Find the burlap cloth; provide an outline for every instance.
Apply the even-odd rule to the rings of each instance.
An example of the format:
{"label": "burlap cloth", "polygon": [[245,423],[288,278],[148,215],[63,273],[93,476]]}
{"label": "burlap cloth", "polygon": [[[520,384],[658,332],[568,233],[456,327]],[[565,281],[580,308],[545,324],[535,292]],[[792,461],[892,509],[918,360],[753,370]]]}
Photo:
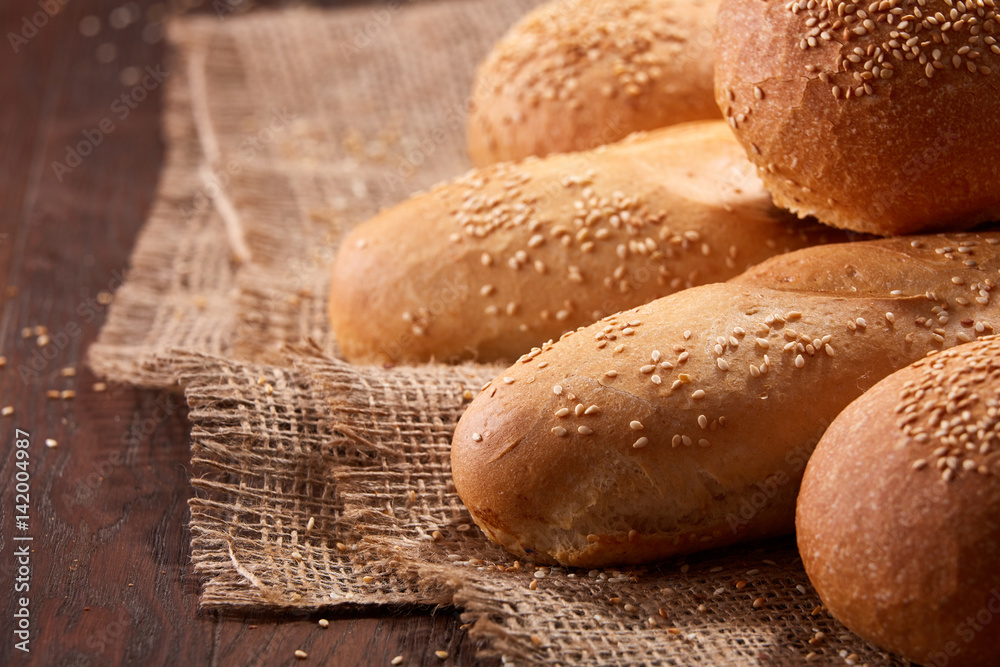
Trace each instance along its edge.
{"label": "burlap cloth", "polygon": [[168,29],[173,53],[165,100],[164,129],[169,151],[155,205],[134,251],[130,270],[89,359],[97,372],[115,380],[148,387],[181,387],[186,393],[192,430],[191,558],[203,581],[202,606],[229,612],[416,604],[458,605],[476,636],[490,638],[489,651],[539,664],[796,664],[811,658],[821,663],[892,664],[897,662],[851,634],[822,609],[789,539],[619,571],[551,570],[516,561],[489,543],[470,520],[450,481],[449,444],[454,425],[474,393],[499,370],[491,367],[358,368],[339,361],[325,319],[326,267],[343,232],[388,204],[467,169],[462,123],[474,65],[505,28],[537,1],[448,0],[431,3],[400,3],[327,11],[311,9],[178,19]]}

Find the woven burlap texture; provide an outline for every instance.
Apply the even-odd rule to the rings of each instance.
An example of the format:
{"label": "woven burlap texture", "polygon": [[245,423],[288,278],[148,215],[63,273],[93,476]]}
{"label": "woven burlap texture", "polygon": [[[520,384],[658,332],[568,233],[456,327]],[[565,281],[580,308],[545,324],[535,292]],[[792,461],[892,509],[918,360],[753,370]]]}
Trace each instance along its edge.
{"label": "woven burlap texture", "polygon": [[353,367],[336,359],[336,345],[325,324],[326,268],[343,233],[381,208],[468,168],[461,129],[474,66],[502,31],[538,0],[494,4],[484,0],[452,0],[438,3],[392,4],[327,11],[307,9],[182,19],[169,26],[172,57],[163,118],[168,155],[156,200],[90,361],[101,375],[140,386],[184,388],[192,427],[192,558],[203,583],[202,606],[232,612],[382,605],[455,604],[462,608],[473,635],[490,638],[490,651],[541,664],[797,664],[807,657],[838,663],[893,664],[893,660],[855,637],[821,610],[789,539],[637,569],[598,572],[551,570],[517,562],[486,540],[457,498],[450,478],[449,445],[454,426],[468,401],[499,369],[483,366],[382,369]]}

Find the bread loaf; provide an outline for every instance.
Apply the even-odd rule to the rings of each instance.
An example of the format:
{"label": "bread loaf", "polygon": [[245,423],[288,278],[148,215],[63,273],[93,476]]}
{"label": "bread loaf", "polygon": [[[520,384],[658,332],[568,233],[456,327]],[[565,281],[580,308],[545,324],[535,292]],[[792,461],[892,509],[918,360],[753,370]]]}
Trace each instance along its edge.
{"label": "bread loaf", "polygon": [[774,208],[722,120],[668,128],[588,153],[554,156],[479,170],[388,210],[354,230],[342,244],[334,263],[329,309],[332,326],[343,354],[351,361],[374,363],[514,359],[530,348],[601,317],[697,284],[724,280],[774,254],[844,236],[842,232],[803,224]]}
{"label": "bread loaf", "polygon": [[998,439],[998,401],[1000,397],[1000,339],[993,337],[932,355],[886,378],[845,410],[825,433],[806,469],[797,508],[797,538],[805,569],[826,607],[848,627],[870,641],[920,664],[954,667],[997,664],[1000,649],[1000,545],[1000,443]]}
{"label": "bread loaf", "polygon": [[452,464],[456,489],[484,533],[514,554],[536,561],[588,567],[639,562],[792,531],[797,490],[806,461],[825,429],[842,409],[878,380],[933,351],[966,342],[1000,327],[1000,304],[992,297],[1000,265],[999,234],[930,236],[839,244],[806,249],[771,259],[727,283],[696,287],[610,317],[528,354],[486,386],[461,419],[453,439]]}
{"label": "bread loaf", "polygon": [[996,0],[895,0],[887,2],[752,0],[723,0],[718,16],[715,84],[717,100],[779,206],[837,227],[884,235],[965,229],[983,221],[1000,220],[1000,119],[1000,35]]}
{"label": "bread loaf", "polygon": [[508,32],[478,69],[471,99],[467,133],[470,156],[477,165],[587,149],[619,140],[632,133],[689,121],[721,118],[713,96],[713,32],[719,0],[558,0],[538,7]]}

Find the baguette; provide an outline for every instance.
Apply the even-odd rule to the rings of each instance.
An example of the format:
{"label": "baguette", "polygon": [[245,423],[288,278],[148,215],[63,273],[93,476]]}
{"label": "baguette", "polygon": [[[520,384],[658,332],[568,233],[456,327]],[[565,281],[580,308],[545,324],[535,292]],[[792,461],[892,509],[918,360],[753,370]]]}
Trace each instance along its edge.
{"label": "baguette", "polygon": [[983,630],[1000,612],[1000,451],[997,440],[997,399],[1000,394],[1000,338],[993,337],[932,355],[884,379],[840,414],[824,435],[806,469],[797,505],[796,534],[805,569],[826,608],[849,628],[870,641],[918,663],[953,667],[994,664],[1000,653],[1000,634],[993,629]]}
{"label": "baguette", "polygon": [[619,140],[632,133],[690,121],[722,118],[713,95],[713,35],[719,0],[557,0],[533,10],[503,37],[477,71],[471,99],[467,133],[470,157],[478,165],[583,150]]}
{"label": "baguette", "polygon": [[827,426],[843,408],[881,378],[933,351],[972,340],[1000,326],[1000,308],[992,294],[1000,265],[1000,235],[960,234],[859,242],[810,248],[771,259],[727,283],[697,287],[607,318],[525,356],[485,388],[462,417],[453,439],[452,464],[456,489],[484,533],[511,552],[534,561],[588,567],[635,563],[792,531],[797,489],[808,457]]}
{"label": "baguette", "polygon": [[342,354],[352,362],[371,363],[515,359],[533,346],[610,314],[694,285],[726,279],[776,253],[846,237],[843,232],[803,224],[773,206],[727,126],[721,120],[668,128],[587,153],[555,156],[481,169],[390,209],[352,231],[339,248],[333,270],[328,314]]}

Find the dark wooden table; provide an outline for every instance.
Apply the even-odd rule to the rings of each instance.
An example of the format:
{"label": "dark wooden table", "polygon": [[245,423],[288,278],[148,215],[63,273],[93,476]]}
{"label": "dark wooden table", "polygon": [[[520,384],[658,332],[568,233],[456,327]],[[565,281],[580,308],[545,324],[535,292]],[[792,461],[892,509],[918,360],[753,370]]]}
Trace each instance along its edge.
{"label": "dark wooden table", "polygon": [[[243,11],[251,0],[214,0],[163,3],[92,0],[1,0],[0,5],[0,300],[0,355],[6,356],[0,382],[0,414],[2,500],[0,504],[0,589],[4,598],[0,665],[267,665],[292,664],[387,665],[400,654],[405,665],[498,664],[499,660],[475,661],[476,649],[453,610],[412,610],[348,616],[331,612],[302,616],[230,617],[198,610],[198,582],[190,564],[188,497],[189,433],[183,402],[175,396],[121,386],[101,387],[82,361],[107,314],[109,298],[121,282],[132,247],[152,201],[165,152],[159,129],[161,90],[155,89],[122,120],[116,101],[145,67],[165,64],[160,20],[175,11]],[[27,598],[30,654],[16,648],[21,598]],[[17,474],[28,473],[29,507],[17,507]],[[67,151],[84,140],[94,145],[77,167]],[[17,428],[27,434],[27,465],[18,466]],[[29,546],[30,575],[19,575],[18,552]],[[26,510],[28,530],[17,529],[16,520]],[[294,657],[299,648],[309,654],[304,661]],[[330,619],[326,630],[317,625],[320,618]]]}

